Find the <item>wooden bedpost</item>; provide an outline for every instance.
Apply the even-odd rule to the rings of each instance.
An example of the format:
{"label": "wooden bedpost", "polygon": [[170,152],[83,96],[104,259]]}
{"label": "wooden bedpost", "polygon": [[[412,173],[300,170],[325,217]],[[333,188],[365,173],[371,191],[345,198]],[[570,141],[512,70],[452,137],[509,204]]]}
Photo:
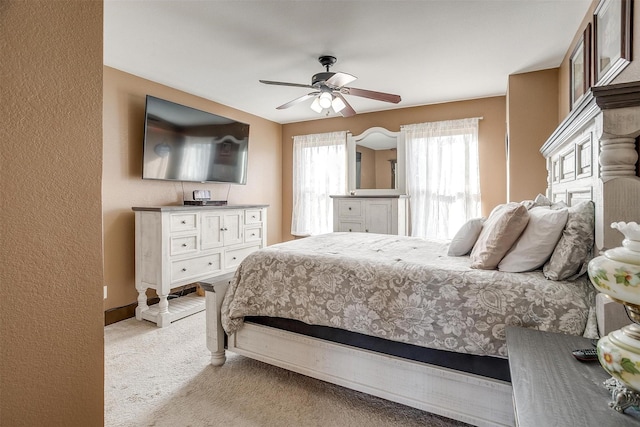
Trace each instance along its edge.
{"label": "wooden bedpost", "polygon": [[600,174],[599,191],[600,203],[595,205],[600,209],[596,213],[596,246],[598,250],[606,250],[620,245],[623,237],[620,233],[610,228],[611,222],[628,221],[640,222],[640,179],[637,175],[638,152],[635,141],[640,134],[640,82],[634,82],[593,88],[596,103],[602,112],[596,118],[596,135],[600,145],[599,168]]}
{"label": "wooden bedpost", "polygon": [[226,362],[225,347],[225,333],[222,327],[221,320],[221,305],[232,277],[232,273],[226,280],[210,284],[204,283],[200,283],[205,291],[206,323],[207,323],[206,336],[207,347],[211,352],[211,364],[215,366],[221,366]]}
{"label": "wooden bedpost", "polygon": [[609,227],[613,221],[640,222],[640,178],[637,173],[638,154],[637,139],[640,134],[640,81],[592,87],[549,138],[540,150],[547,160],[548,178],[547,196],[553,201],[563,201],[570,205],[586,200],[593,200],[595,204],[595,241],[594,254],[620,245],[624,236]]}

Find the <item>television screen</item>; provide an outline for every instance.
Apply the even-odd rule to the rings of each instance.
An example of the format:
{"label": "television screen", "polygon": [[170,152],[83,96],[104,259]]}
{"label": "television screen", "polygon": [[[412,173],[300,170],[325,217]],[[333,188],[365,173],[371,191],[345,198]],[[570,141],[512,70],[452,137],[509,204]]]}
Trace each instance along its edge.
{"label": "television screen", "polygon": [[147,179],[246,184],[247,174],[249,125],[213,114],[147,95],[146,99],[143,162],[143,179]]}

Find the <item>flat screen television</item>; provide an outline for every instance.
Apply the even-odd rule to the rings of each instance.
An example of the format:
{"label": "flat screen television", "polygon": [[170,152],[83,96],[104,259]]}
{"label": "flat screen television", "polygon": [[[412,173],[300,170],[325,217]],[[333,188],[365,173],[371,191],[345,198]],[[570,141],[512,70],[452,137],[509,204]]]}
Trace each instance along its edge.
{"label": "flat screen television", "polygon": [[142,179],[246,184],[247,176],[249,125],[210,113],[147,95],[146,99]]}

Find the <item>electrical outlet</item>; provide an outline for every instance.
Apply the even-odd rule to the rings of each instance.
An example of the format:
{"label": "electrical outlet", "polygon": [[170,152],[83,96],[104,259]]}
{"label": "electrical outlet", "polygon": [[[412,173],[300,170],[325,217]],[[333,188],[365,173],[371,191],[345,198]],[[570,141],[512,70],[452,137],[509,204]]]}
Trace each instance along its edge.
{"label": "electrical outlet", "polygon": [[108,286],[104,285],[103,290],[103,299],[107,299],[107,287]]}

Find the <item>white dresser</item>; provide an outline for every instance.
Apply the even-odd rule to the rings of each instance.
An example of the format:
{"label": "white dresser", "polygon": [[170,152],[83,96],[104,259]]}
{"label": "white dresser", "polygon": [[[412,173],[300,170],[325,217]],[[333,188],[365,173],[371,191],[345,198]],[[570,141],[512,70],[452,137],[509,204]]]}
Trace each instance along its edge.
{"label": "white dresser", "polygon": [[408,235],[408,197],[404,195],[380,196],[337,196],[333,195],[333,230],[337,232],[365,232],[383,234]]}
{"label": "white dresser", "polygon": [[[153,321],[161,328],[176,320],[203,310],[205,306],[204,298],[190,294],[184,297],[168,300],[168,296],[172,289],[195,282],[214,282],[229,279],[241,261],[252,252],[266,246],[267,205],[229,205],[225,206],[190,206],[134,207],[135,217],[135,285],[138,292],[138,305],[136,309],[136,319]],[[146,291],[154,288],[159,298],[159,304],[148,306]]]}

